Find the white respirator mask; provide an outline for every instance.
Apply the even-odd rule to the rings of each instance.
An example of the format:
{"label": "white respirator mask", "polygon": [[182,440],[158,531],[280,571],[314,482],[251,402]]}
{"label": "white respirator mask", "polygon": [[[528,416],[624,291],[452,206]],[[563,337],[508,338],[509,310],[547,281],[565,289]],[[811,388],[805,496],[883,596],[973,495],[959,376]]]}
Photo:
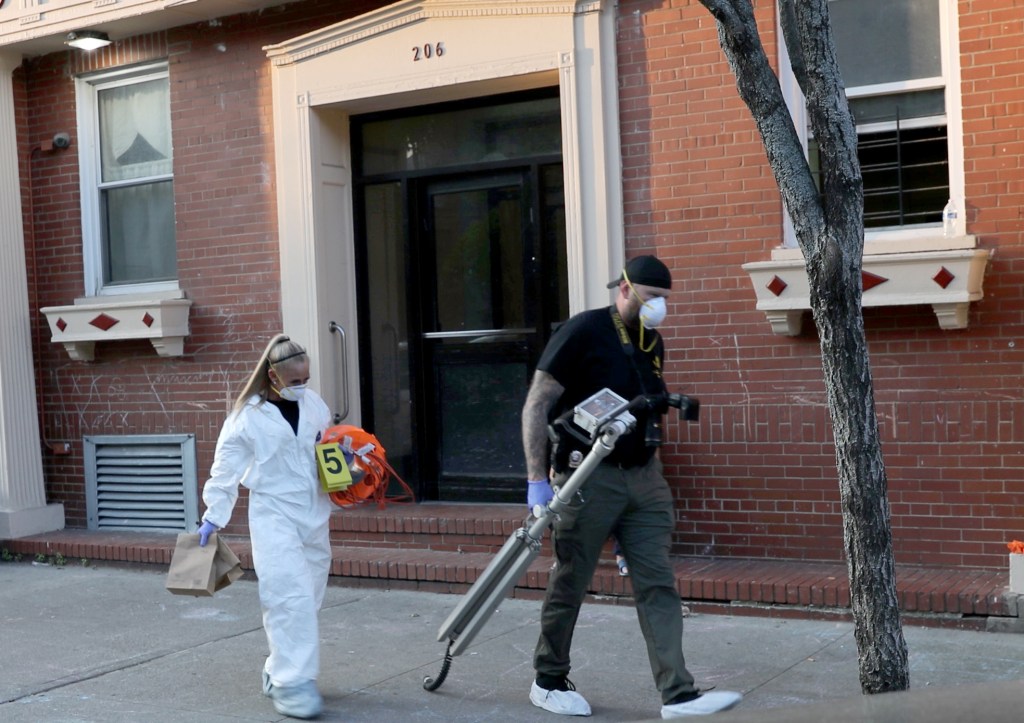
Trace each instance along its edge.
{"label": "white respirator mask", "polygon": [[663,322],[667,314],[667,304],[665,298],[658,296],[645,301],[640,308],[639,316],[642,323],[646,328],[655,329]]}
{"label": "white respirator mask", "polygon": [[303,384],[301,385],[289,386],[279,390],[275,390],[281,398],[287,401],[297,402],[302,398],[307,389],[307,385]]}

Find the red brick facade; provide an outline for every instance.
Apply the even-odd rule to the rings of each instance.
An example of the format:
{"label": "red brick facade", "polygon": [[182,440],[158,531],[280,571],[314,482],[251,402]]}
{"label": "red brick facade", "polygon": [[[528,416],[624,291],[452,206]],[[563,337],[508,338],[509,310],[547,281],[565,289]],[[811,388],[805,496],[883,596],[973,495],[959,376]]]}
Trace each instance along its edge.
{"label": "red brick facade", "polygon": [[[679,495],[678,549],[689,554],[835,560],[842,555],[842,529],[837,480],[816,335],[810,322],[798,338],[774,336],[754,302],[742,263],[766,259],[782,238],[781,204],[758,135],[719,46],[714,22],[700,4],[675,1],[652,10],[648,3],[621,3],[619,24],[626,233],[630,251],[649,250],[671,259],[681,282],[671,305],[669,383],[702,399],[702,424],[675,428],[678,440],[664,455]],[[960,2],[968,231],[995,252],[985,277],[985,299],[972,305],[969,330],[940,331],[929,307],[865,309],[878,415],[889,484],[897,560],[904,563],[979,566],[1004,566],[1007,540],[1024,533],[1024,403],[1022,399],[1024,308],[1021,283],[1024,188],[1023,15],[998,3]],[[768,57],[775,57],[774,20],[769,7],[759,13],[759,26]]]}
{"label": "red brick facade", "polygon": [[[281,326],[270,76],[264,46],[339,20],[335,2],[304,3],[120,42],[98,55],[93,68],[78,67],[82,54],[60,53],[26,61],[15,79],[23,185],[30,304],[45,441],[71,443],[70,455],[43,452],[48,501],[63,503],[69,527],[85,527],[81,439],[92,434],[192,433],[196,436],[200,480],[208,469],[224,415],[266,339]],[[709,13],[698,2],[622,0],[617,21],[626,254],[654,251],[670,262],[677,279],[668,321],[669,387],[701,398],[701,423],[669,426],[664,457],[678,500],[677,551],[685,554],[835,561],[842,558],[842,520],[817,339],[810,321],[799,338],[776,336],[758,310],[743,263],[766,259],[782,236],[782,205],[756,129],[738,95]],[[985,276],[985,299],[971,305],[969,329],[942,332],[928,307],[873,308],[865,313],[899,563],[1002,567],[1008,539],[1024,537],[1024,403],[1020,385],[1024,366],[1024,216],[1024,13],[1020,2],[959,2],[968,232],[995,251]],[[184,357],[163,360],[144,342],[99,344],[95,363],[71,362],[60,346],[52,344],[40,307],[68,304],[84,293],[75,130],[74,74],[153,58],[170,61],[179,282],[193,302]],[[763,42],[771,58],[776,54],[771,6],[759,10]],[[73,132],[69,151],[33,150],[60,131]],[[239,505],[234,522],[244,528],[244,505]],[[346,5],[351,15],[371,8]]]}
{"label": "red brick facade", "polygon": [[[44,405],[43,441],[72,443],[70,455],[43,454],[48,501],[63,503],[68,526],[86,526],[82,452],[83,436],[190,433],[196,437],[200,481],[209,469],[217,436],[226,413],[267,341],[281,326],[270,73],[263,46],[342,19],[331,3],[307,3],[126,40],[93,54],[66,52],[26,61],[15,80],[30,100],[19,121],[19,135],[34,186],[25,206],[35,217],[25,225],[35,355],[40,368],[39,393]],[[166,58],[169,64],[175,179],[177,258],[180,286],[193,301],[184,357],[159,359],[148,342],[122,341],[97,345],[94,363],[71,362],[61,346],[49,343],[50,333],[40,307],[69,304],[84,294],[74,80],[76,74]],[[43,152],[31,150],[61,131],[73,133],[71,149]],[[246,517],[244,496],[233,518],[244,528]]]}

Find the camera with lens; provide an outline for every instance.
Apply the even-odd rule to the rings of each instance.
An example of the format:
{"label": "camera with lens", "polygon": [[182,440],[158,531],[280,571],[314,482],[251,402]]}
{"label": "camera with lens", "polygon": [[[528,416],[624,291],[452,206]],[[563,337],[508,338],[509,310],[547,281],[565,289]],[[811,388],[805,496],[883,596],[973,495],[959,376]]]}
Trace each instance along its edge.
{"label": "camera with lens", "polygon": [[669,407],[679,409],[679,419],[686,421],[699,421],[699,400],[682,394],[671,393],[662,395],[648,395],[647,406],[650,411],[645,428],[645,445],[649,447],[656,447],[662,444],[662,416],[667,412]]}
{"label": "camera with lens", "polygon": [[679,419],[685,421],[698,421],[699,417],[700,403],[698,399],[680,394],[668,394],[668,406],[673,407],[679,410]]}

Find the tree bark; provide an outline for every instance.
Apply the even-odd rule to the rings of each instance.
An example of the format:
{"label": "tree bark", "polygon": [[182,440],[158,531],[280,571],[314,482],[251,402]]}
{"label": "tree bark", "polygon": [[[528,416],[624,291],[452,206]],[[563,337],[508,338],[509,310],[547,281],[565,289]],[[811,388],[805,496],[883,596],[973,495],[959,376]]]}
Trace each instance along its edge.
{"label": "tree bark", "polygon": [[779,0],[780,17],[795,76],[805,95],[811,129],[819,145],[822,162],[822,193],[820,197],[777,80],[762,46],[750,0],[700,0],[717,21],[721,46],[735,75],[740,96],[753,115],[805,259],[813,317],[819,333],[825,386],[835,442],[846,552],[862,691],[869,694],[909,689],[909,667],[896,590],[886,472],[881,452],[868,351],[862,317],[863,187],[858,160],[856,132],[834,50],[826,0]]}

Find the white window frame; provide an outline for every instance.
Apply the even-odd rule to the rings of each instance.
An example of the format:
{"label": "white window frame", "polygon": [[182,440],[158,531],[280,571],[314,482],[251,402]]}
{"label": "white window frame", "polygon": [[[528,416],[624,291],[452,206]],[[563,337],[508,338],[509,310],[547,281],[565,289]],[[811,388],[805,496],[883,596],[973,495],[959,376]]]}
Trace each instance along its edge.
{"label": "white window frame", "polygon": [[[103,240],[100,185],[99,181],[101,168],[99,130],[98,91],[133,82],[170,78],[166,61],[115,69],[76,78],[77,120],[80,150],[79,154],[81,211],[83,250],[84,284],[86,297],[148,294],[179,290],[178,280],[105,285],[103,279]],[[173,181],[173,172],[165,177]]]}
{"label": "white window frame", "polygon": [[[965,212],[964,151],[960,86],[959,24],[956,0],[938,0],[941,68],[942,76],[938,77],[852,88],[848,90],[848,97],[853,98],[944,87],[950,197],[959,211],[952,239],[944,236],[941,219],[937,217],[935,223],[913,225],[897,228],[865,229],[865,253],[885,253],[973,247],[973,238],[966,236]],[[777,32],[779,52],[780,83],[806,154],[808,149],[808,122],[805,99],[793,74],[777,16]],[[784,214],[783,249],[795,249],[799,246],[789,214]],[[933,125],[941,116],[904,121],[902,125],[909,128]],[[860,132],[891,129],[891,124],[868,124],[857,127]]]}

